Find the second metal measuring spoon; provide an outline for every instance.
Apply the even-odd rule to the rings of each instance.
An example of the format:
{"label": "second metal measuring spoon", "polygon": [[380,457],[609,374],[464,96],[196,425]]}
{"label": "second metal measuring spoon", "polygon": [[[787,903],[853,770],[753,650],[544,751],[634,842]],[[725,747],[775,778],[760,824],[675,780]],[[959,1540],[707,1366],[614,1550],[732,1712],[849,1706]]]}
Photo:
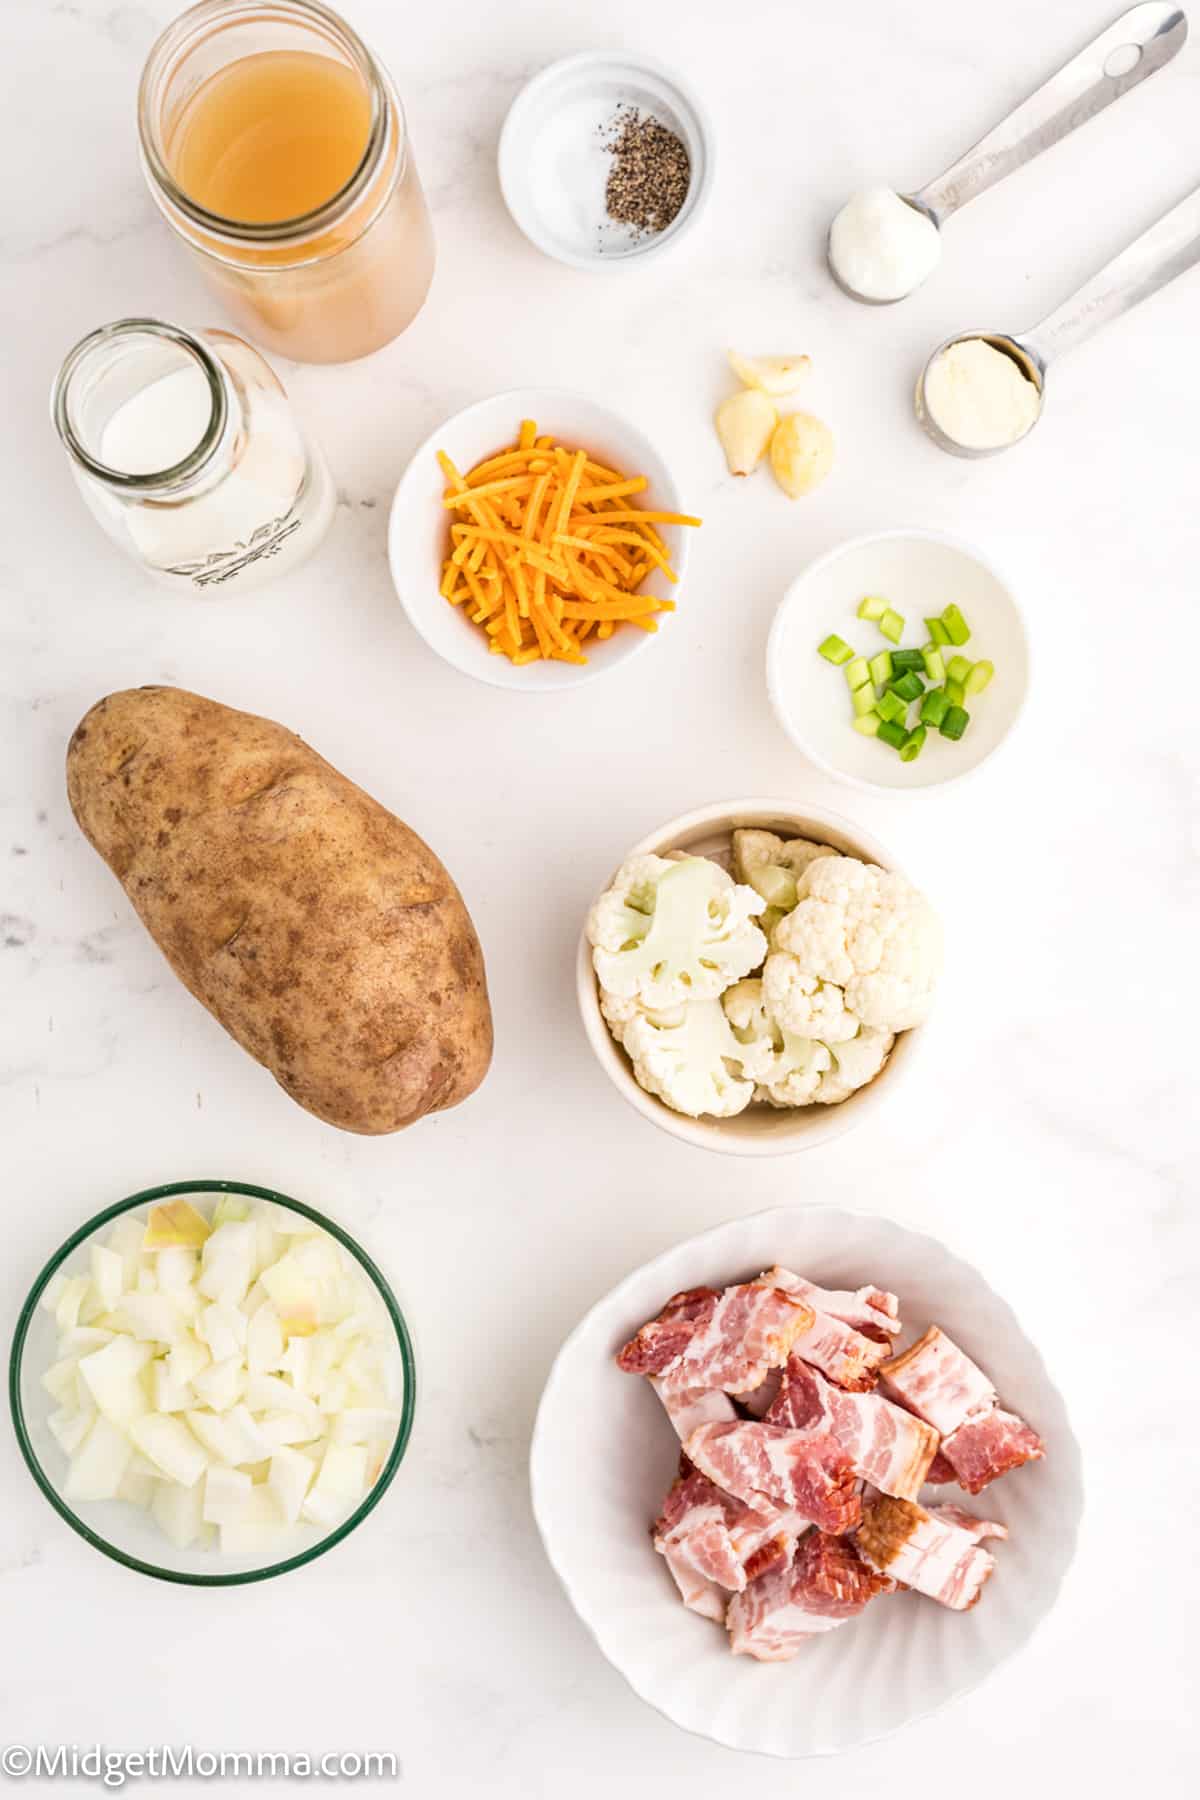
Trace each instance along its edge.
{"label": "second metal measuring spoon", "polygon": [[[1149,0],[1125,12],[941,175],[914,192],[895,196],[939,229],[962,206],[1059,141],[1169,62],[1181,49],[1187,37],[1187,21],[1180,7],[1166,0]],[[924,275],[903,290],[883,297],[860,291],[838,268],[834,258],[835,219],[827,248],[828,263],[836,281],[852,297],[874,304],[888,304],[912,291]]]}
{"label": "second metal measuring spoon", "polygon": [[[1076,346],[1108,322],[1122,315],[1200,261],[1200,191],[1199,187],[1165,215],[1037,325],[1020,335],[972,331],[946,340],[928,359],[917,387],[916,408],[920,421],[939,447],[966,458],[992,455],[1027,436],[1042,414],[1047,370],[1054,358]],[[931,415],[927,402],[926,383],[934,363],[950,346],[979,339],[1014,360],[1023,376],[1036,389],[1037,407],[1026,429],[1011,440],[986,448],[969,447],[948,436]]]}

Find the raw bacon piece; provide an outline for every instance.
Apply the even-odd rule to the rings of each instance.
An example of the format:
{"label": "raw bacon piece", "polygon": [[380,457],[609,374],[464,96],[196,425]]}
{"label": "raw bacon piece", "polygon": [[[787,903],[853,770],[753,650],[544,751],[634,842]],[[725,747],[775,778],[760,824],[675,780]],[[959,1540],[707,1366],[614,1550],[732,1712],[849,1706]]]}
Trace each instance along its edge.
{"label": "raw bacon piece", "polygon": [[776,1567],[789,1567],[793,1558],[797,1540],[811,1529],[808,1521],[795,1514],[781,1514],[781,1529],[747,1557],[744,1566],[748,1584],[762,1574]]}
{"label": "raw bacon piece", "polygon": [[776,1266],[770,1273],[779,1285],[811,1305],[815,1309],[883,1342],[901,1331],[898,1299],[896,1295],[869,1285],[854,1291],[825,1289],[802,1276]]}
{"label": "raw bacon piece", "polygon": [[738,1593],[761,1571],[774,1565],[790,1563],[796,1537],[807,1528],[807,1522],[772,1507],[755,1508],[724,1492],[682,1457],[679,1473],[652,1528],[653,1547],[664,1557],[687,1606],[710,1617],[724,1617],[724,1599],[715,1613],[710,1588]]}
{"label": "raw bacon piece", "polygon": [[911,1411],[943,1432],[940,1453],[926,1478],[932,1482],[956,1481],[970,1493],[978,1493],[991,1481],[1013,1469],[1045,1456],[1044,1446],[1038,1434],[1021,1419],[998,1406],[996,1392],[987,1376],[937,1327],[932,1325],[920,1340],[900,1356],[884,1364],[880,1372],[884,1384]]}
{"label": "raw bacon piece", "polygon": [[798,1430],[833,1430],[827,1398],[831,1386],[817,1370],[810,1367],[798,1353],[794,1353],[782,1370],[775,1398],[765,1417],[767,1423],[784,1428]]}
{"label": "raw bacon piece", "polygon": [[717,1584],[705,1578],[698,1572],[685,1555],[668,1548],[661,1552],[686,1608],[717,1622],[724,1622],[729,1602],[729,1594]]}
{"label": "raw bacon piece", "polygon": [[676,1394],[663,1384],[659,1377],[650,1377],[650,1383],[658,1395],[681,1442],[703,1424],[734,1420],[737,1416],[732,1400],[720,1389],[688,1391]]}
{"label": "raw bacon piece", "polygon": [[944,1485],[957,1483],[957,1477],[953,1467],[948,1461],[939,1446],[925,1477],[927,1485]]}
{"label": "raw bacon piece", "polygon": [[969,1419],[941,1443],[941,1454],[954,1479],[970,1494],[978,1494],[994,1479],[1029,1462],[1044,1459],[1045,1447],[1037,1433],[1021,1419],[996,1405],[975,1418]]}
{"label": "raw bacon piece", "polygon": [[755,1418],[761,1419],[773,1403],[780,1389],[782,1374],[781,1369],[775,1369],[768,1372],[764,1379],[756,1388],[740,1393],[736,1393],[731,1397],[736,1403]]}
{"label": "raw bacon piece", "polygon": [[832,1433],[848,1457],[856,1474],[887,1494],[915,1500],[938,1448],[938,1432],[915,1416],[878,1395],[846,1392],[832,1385],[802,1359],[804,1340],[785,1366],[779,1393],[765,1416],[766,1423],[799,1430],[823,1430]]}
{"label": "raw bacon piece", "polygon": [[659,1376],[665,1388],[673,1393],[712,1389],[739,1391],[756,1388],[770,1369],[784,1363],[794,1340],[813,1324],[812,1309],[778,1289],[759,1283],[731,1286],[718,1295],[712,1289],[695,1289],[673,1297],[657,1318],[645,1324],[617,1356],[618,1366],[629,1372]]}
{"label": "raw bacon piece", "polygon": [[[982,1536],[1006,1536],[1005,1528],[978,1520],[954,1507],[929,1510],[912,1501],[882,1496],[868,1503],[855,1539],[859,1552],[872,1567],[954,1610],[965,1611],[978,1601],[983,1585],[995,1568],[995,1558],[977,1542]],[[969,1529],[960,1521],[971,1518]]]}
{"label": "raw bacon piece", "polygon": [[686,1453],[690,1460],[717,1485],[752,1507],[795,1512],[827,1532],[837,1534],[851,1529],[859,1522],[861,1508],[853,1466],[834,1436],[821,1430],[797,1431],[751,1421],[703,1426],[687,1440]]}
{"label": "raw bacon piece", "polygon": [[987,1376],[934,1324],[907,1351],[883,1364],[879,1371],[884,1384],[911,1411],[937,1429],[945,1438],[955,1431],[970,1415],[987,1409],[996,1402],[996,1391]]}
{"label": "raw bacon piece", "polygon": [[931,1516],[970,1534],[974,1542],[980,1542],[988,1537],[1006,1541],[1009,1535],[1008,1528],[999,1522],[983,1520],[954,1504],[947,1503],[925,1508]]}
{"label": "raw bacon piece", "polygon": [[798,1344],[806,1359],[838,1386],[853,1391],[865,1391],[875,1386],[879,1367],[888,1357],[890,1346],[870,1338],[828,1315],[816,1311],[813,1326]]}
{"label": "raw bacon piece", "polygon": [[788,1662],[796,1656],[802,1644],[823,1626],[828,1628],[838,1622],[831,1620],[814,1623],[802,1606],[792,1605],[792,1569],[776,1569],[760,1577],[744,1592],[728,1601],[725,1621],[730,1637],[730,1648],[734,1654],[746,1654],[762,1662]]}
{"label": "raw bacon piece", "polygon": [[[839,1386],[854,1390],[867,1390],[875,1385],[879,1366],[887,1359],[891,1347],[885,1340],[867,1336],[832,1314],[822,1309],[816,1295],[823,1292],[789,1270],[776,1266],[760,1277],[761,1282],[789,1293],[813,1306],[813,1324],[794,1348]],[[838,1301],[842,1296],[832,1294],[831,1298]]]}
{"label": "raw bacon piece", "polygon": [[773,1662],[790,1660],[808,1638],[835,1628],[862,1611],[875,1595],[895,1591],[896,1581],[875,1571],[857,1555],[851,1540],[814,1531],[801,1542],[791,1567],[776,1568],[758,1577],[729,1603],[727,1621],[733,1653]]}
{"label": "raw bacon piece", "polygon": [[698,1287],[677,1294],[668,1301],[656,1319],[643,1326],[617,1356],[618,1365],[626,1372],[651,1375],[660,1373],[683,1353],[696,1330],[708,1322],[721,1296],[716,1289]]}

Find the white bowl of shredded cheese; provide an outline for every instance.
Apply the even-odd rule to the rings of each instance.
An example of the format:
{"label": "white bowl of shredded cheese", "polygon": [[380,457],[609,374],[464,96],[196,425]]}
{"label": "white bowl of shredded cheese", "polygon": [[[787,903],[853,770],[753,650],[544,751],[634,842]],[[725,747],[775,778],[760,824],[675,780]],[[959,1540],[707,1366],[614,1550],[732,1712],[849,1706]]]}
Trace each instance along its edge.
{"label": "white bowl of shredded cheese", "polygon": [[[515,442],[522,420],[530,419],[566,449],[581,450],[627,476],[645,476],[647,485],[634,504],[653,513],[678,513],[682,502],[670,468],[652,441],[634,423],[583,394],[552,388],[520,388],[482,399],[447,419],[413,454],[396,489],[389,522],[388,555],[394,586],[411,623],[428,647],[461,672],[490,685],[528,693],[557,693],[609,672],[678,629],[677,615],[665,612],[661,629],[651,633],[626,625],[604,641],[588,640],[585,663],[542,660],[518,667],[505,656],[489,654],[483,634],[440,592],[450,524],[444,501],[446,478],[437,456],[442,451],[463,472]],[[659,528],[676,580],[655,568],[642,583],[639,592],[677,601],[684,591],[690,532],[677,524],[663,523]]]}

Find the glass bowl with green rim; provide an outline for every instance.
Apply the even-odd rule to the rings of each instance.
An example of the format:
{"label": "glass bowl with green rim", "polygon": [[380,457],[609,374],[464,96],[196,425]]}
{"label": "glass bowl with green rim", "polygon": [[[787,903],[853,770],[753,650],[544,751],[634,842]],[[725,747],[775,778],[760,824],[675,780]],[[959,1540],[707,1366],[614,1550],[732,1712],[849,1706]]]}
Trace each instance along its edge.
{"label": "glass bowl with green rim", "polygon": [[[82,1539],[122,1566],[161,1580],[202,1587],[234,1586],[262,1580],[305,1566],[347,1538],[378,1505],[404,1457],[414,1418],[416,1392],[414,1352],[406,1321],[383,1273],[349,1234],[323,1213],[275,1190],[227,1179],[176,1182],[147,1189],[106,1207],[71,1234],[40,1271],[21,1310],[14,1333],[9,1364],[9,1401],[19,1447],[34,1481],[53,1508]],[[338,1242],[366,1274],[394,1331],[398,1421],[390,1448],[373,1484],[348,1514],[329,1527],[307,1526],[291,1528],[311,1541],[293,1542],[289,1553],[268,1561],[259,1556],[231,1556],[205,1544],[176,1549],[146,1509],[119,1499],[83,1502],[66,1499],[63,1489],[68,1459],[47,1426],[55,1404],[40,1379],[56,1358],[56,1322],[39,1303],[50,1281],[61,1271],[69,1273],[72,1258],[85,1264],[91,1247],[122,1216],[174,1198],[191,1197],[200,1210],[224,1194],[265,1201],[303,1216]]]}

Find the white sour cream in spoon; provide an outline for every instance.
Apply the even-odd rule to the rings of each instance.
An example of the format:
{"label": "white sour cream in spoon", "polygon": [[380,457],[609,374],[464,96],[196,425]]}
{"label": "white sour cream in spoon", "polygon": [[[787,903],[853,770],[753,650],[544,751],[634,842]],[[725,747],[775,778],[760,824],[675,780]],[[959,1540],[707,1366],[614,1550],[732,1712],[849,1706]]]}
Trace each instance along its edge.
{"label": "white sour cream in spoon", "polygon": [[873,187],[854,194],[836,215],[829,232],[828,255],[833,273],[842,286],[866,301],[889,302],[904,298],[929,277],[940,258],[940,235],[932,220],[888,187]]}

